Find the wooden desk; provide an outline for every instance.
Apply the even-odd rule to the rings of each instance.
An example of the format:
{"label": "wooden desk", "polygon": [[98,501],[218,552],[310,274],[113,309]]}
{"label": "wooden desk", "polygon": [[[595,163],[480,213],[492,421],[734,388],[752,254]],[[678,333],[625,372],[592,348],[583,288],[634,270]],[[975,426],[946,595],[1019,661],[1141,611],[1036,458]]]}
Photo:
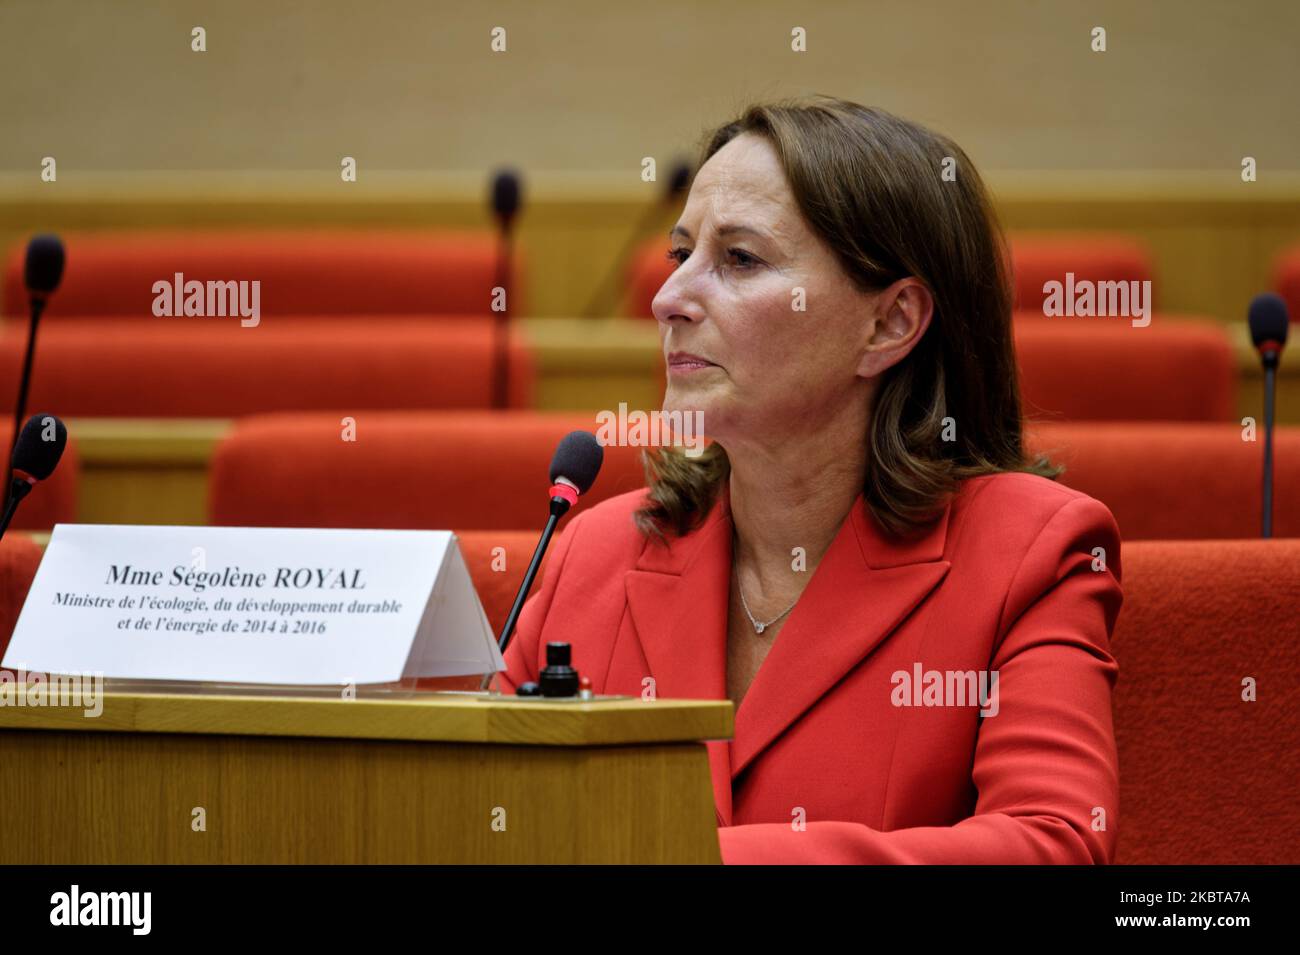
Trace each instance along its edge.
{"label": "wooden desk", "polygon": [[[416,694],[346,701],[339,698],[109,692],[96,719],[85,716],[82,707],[0,707],[0,806],[4,807],[6,835],[0,842],[0,864],[290,863],[720,863],[706,740],[731,737],[734,716],[731,701],[546,701],[468,694]],[[202,810],[207,831],[195,831],[196,810]]]}
{"label": "wooden desk", "polygon": [[73,418],[66,423],[75,438],[82,463],[77,492],[77,521],[81,523],[173,524],[207,524],[208,466],[218,443],[233,426],[230,419],[141,419]]}

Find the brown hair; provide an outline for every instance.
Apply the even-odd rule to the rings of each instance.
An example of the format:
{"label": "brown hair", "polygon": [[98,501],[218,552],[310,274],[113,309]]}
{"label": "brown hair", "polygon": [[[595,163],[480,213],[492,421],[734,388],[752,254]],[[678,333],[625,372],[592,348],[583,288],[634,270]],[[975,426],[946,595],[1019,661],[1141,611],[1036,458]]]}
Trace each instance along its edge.
{"label": "brown hair", "polygon": [[[1006,244],[983,182],[965,153],[951,139],[884,111],[825,96],[754,106],[708,135],[700,164],[741,133],[761,134],[775,148],[798,206],[814,233],[826,241],[861,291],[880,290],[907,275],[923,280],[935,301],[931,325],[905,358],[880,375],[869,429],[865,500],[884,530],[899,536],[931,522],[964,478],[1005,471],[1025,471],[1054,479],[1064,470],[1041,457],[1029,462],[1022,444],[1022,415],[1011,325],[1011,294]],[[730,469],[724,448],[713,442],[697,458],[686,457],[679,448],[660,448],[642,455],[650,496],[634,518],[644,534],[687,533],[709,512]],[[956,434],[944,440],[945,418],[952,418]],[[955,161],[954,177],[940,176]]]}

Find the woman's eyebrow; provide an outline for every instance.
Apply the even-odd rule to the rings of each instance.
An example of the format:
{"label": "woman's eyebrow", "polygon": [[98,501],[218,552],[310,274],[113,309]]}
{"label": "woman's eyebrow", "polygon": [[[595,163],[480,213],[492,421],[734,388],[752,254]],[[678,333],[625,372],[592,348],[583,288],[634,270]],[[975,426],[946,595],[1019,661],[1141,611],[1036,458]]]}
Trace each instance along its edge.
{"label": "woman's eyebrow", "polygon": [[[773,238],[770,234],[762,230],[748,225],[737,223],[724,223],[716,230],[719,235],[725,235],[737,233],[748,233],[764,239],[772,240]],[[684,227],[678,224],[669,233],[669,239],[679,235],[689,240],[692,239],[691,233]]]}

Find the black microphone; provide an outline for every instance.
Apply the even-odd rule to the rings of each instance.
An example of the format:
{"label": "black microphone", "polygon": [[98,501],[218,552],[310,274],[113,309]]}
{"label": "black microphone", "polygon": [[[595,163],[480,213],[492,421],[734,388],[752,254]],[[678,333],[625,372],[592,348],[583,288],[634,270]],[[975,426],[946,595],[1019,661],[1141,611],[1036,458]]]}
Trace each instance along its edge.
{"label": "black microphone", "polygon": [[63,422],[56,415],[38,414],[29,419],[18,434],[10,460],[11,478],[7,505],[0,527],[0,540],[7,530],[18,505],[31,491],[37,482],[47,479],[55,470],[66,447],[67,431]]}
{"label": "black microphone", "polygon": [[510,169],[503,169],[494,176],[492,188],[492,206],[495,215],[508,227],[517,213],[521,204],[521,183],[518,174]]}
{"label": "black microphone", "polygon": [[[29,393],[32,365],[39,321],[49,296],[58,288],[64,270],[65,260],[64,246],[58,236],[49,233],[32,237],[27,248],[24,275],[30,306],[30,318],[28,336],[14,415],[11,456],[16,447]],[[4,486],[10,488],[12,476],[12,465],[6,471]]]}
{"label": "black microphone", "polygon": [[1274,410],[1277,366],[1287,339],[1289,320],[1286,304],[1281,297],[1273,293],[1263,293],[1254,298],[1249,306],[1248,320],[1252,341],[1261,358],[1264,373],[1265,423],[1262,498],[1262,538],[1272,538],[1274,470],[1273,451]]}
{"label": "black microphone", "polygon": [[511,169],[498,171],[492,180],[491,203],[493,212],[498,224],[499,239],[496,266],[496,286],[505,290],[505,310],[493,313],[493,346],[492,408],[503,409],[508,405],[509,362],[508,343],[510,310],[511,306],[512,230],[513,222],[522,204],[520,176]]}
{"label": "black microphone", "polygon": [[[500,650],[504,654],[514,631],[517,621],[558,521],[594,483],[603,462],[603,448],[593,434],[583,431],[574,431],[565,436],[558,445],[551,464],[549,474],[552,485],[550,489],[549,517],[525,574],[522,583],[498,641]],[[486,690],[494,674],[487,674],[481,687]]]}
{"label": "black microphone", "polygon": [[684,161],[678,161],[672,167],[659,203],[649,206],[641,220],[630,234],[624,246],[597,288],[584,313],[587,318],[603,317],[614,310],[618,280],[633,252],[654,221],[662,215],[665,209],[672,206],[689,185],[692,175],[692,166]]}
{"label": "black microphone", "polygon": [[26,288],[33,299],[39,298],[42,302],[56,290],[61,280],[65,262],[65,251],[62,243],[57,235],[46,234],[33,237],[28,244],[24,272]]}

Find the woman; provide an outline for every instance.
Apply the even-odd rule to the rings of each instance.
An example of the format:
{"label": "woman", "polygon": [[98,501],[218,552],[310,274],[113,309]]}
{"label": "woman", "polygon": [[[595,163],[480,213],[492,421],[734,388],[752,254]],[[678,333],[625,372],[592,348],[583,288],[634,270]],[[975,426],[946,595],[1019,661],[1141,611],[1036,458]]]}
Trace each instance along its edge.
{"label": "woman", "polygon": [[554,549],[540,592],[527,604],[506,659],[505,690],[536,677],[549,640],[571,642],[575,665],[598,693],[732,699],[737,705],[734,740],[708,743],[724,863],[1107,863],[1115,851],[1118,774],[1110,705],[1117,666],[1107,646],[1121,603],[1118,529],[1107,507],[1054,481],[1058,470],[1024,452],[1003,242],[981,179],[958,145],[913,123],[849,102],[820,97],[810,101],[753,107],[711,136],[668,253],[678,265],[652,302],[669,368],[664,410],[700,411],[713,444],[696,458],[663,448],[647,459],[648,490],[616,497],[576,516]]}

